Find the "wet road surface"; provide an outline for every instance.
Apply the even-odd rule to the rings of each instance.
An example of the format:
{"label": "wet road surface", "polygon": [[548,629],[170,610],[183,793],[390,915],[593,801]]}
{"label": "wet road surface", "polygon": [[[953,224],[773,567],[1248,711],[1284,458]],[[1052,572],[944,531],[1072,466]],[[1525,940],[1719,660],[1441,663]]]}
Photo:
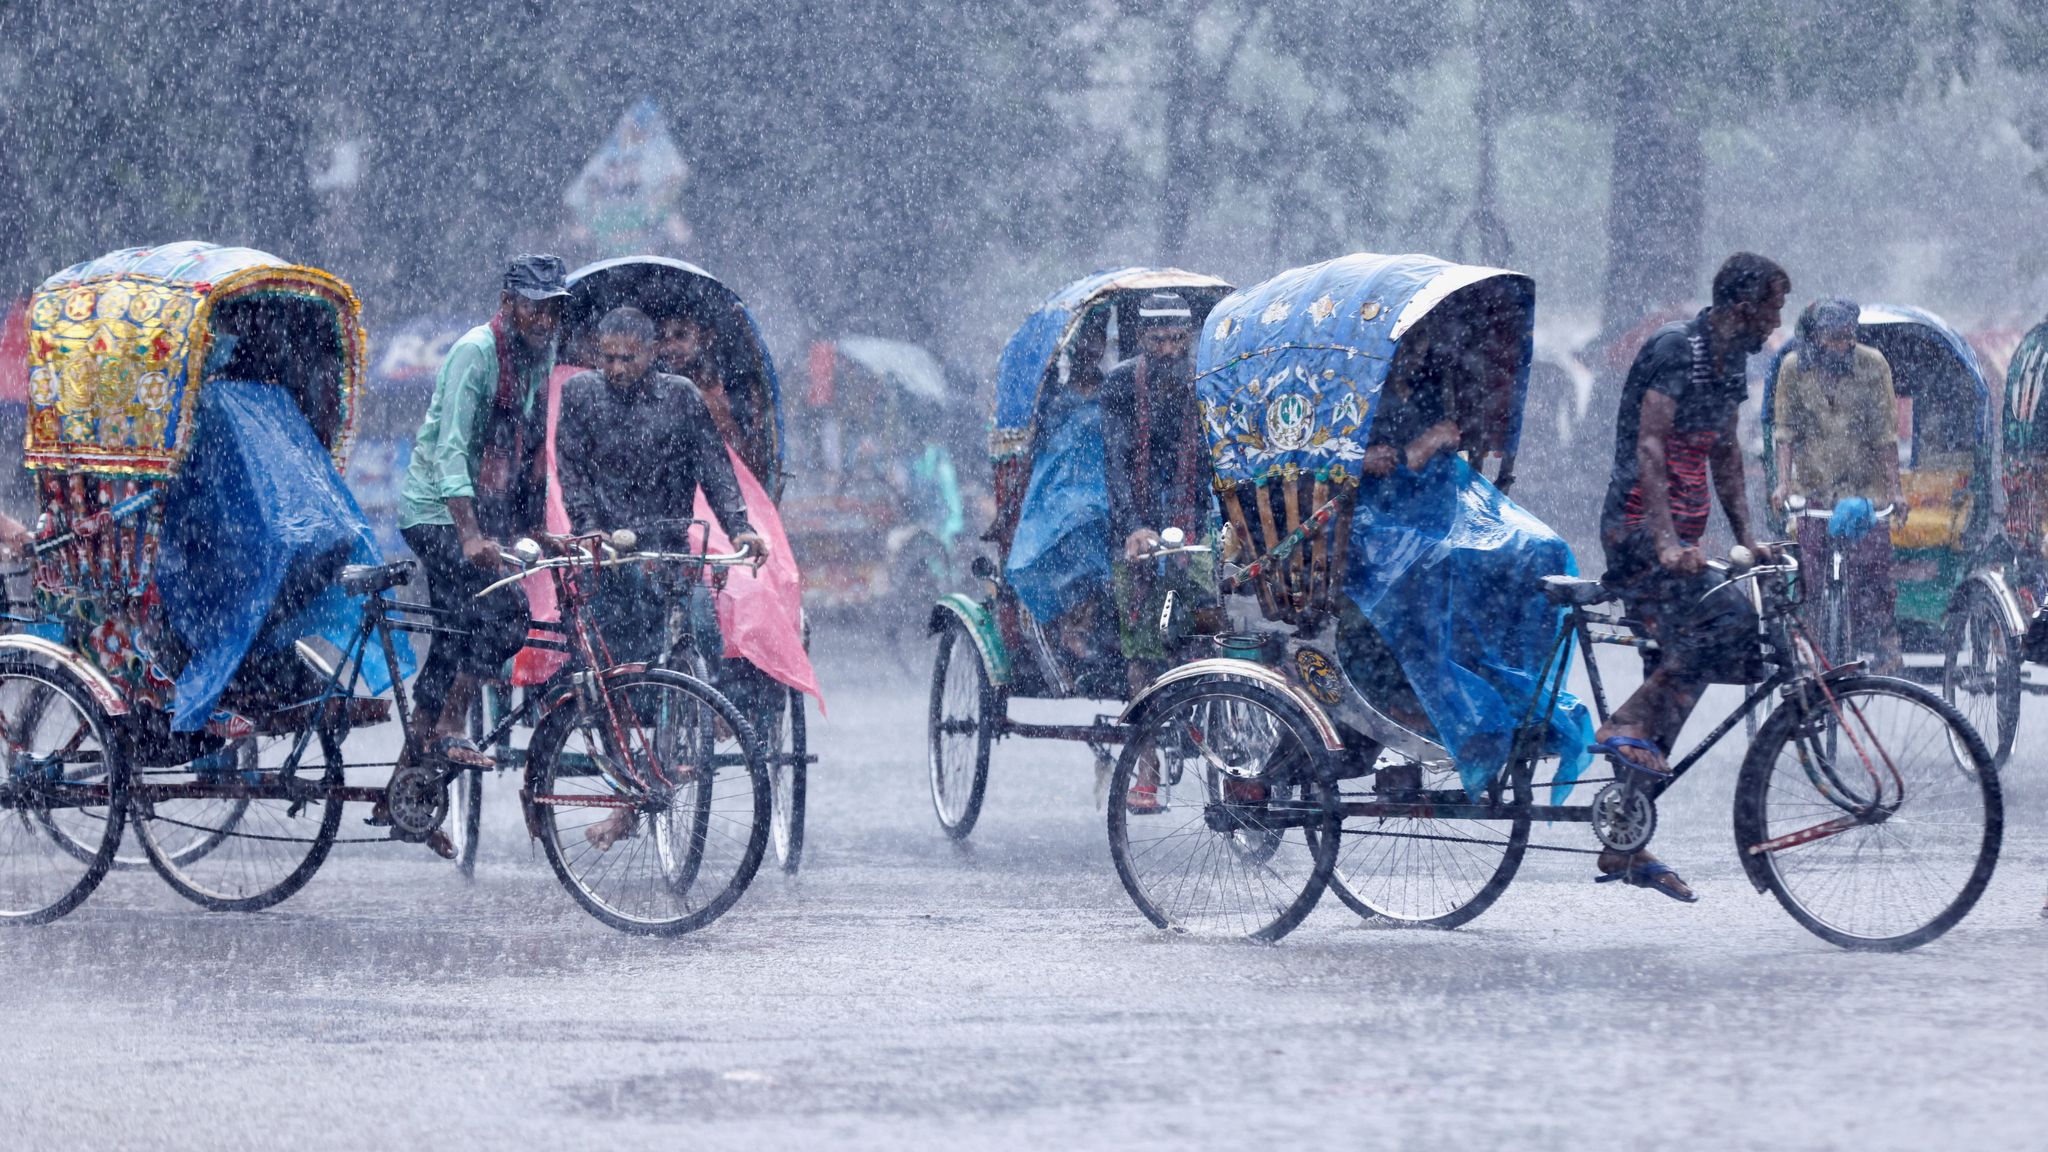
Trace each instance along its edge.
{"label": "wet road surface", "polygon": [[[344,846],[303,894],[265,914],[208,914],[177,899],[148,871],[116,873],[80,911],[53,926],[0,933],[0,1147],[34,1149],[1193,1147],[1812,1148],[2036,1147],[2048,1115],[2048,924],[2037,915],[2048,873],[2048,708],[2033,709],[2008,780],[2009,837],[1997,880],[1975,913],[1945,939],[1907,956],[1843,954],[1806,933],[1740,877],[1727,829],[1736,740],[1666,799],[1658,845],[1702,893],[1697,907],[1590,883],[1587,858],[1533,852],[1511,891],[1485,917],[1454,933],[1366,929],[1332,898],[1279,946],[1202,944],[1161,936],[1135,913],[1110,866],[1086,750],[1014,743],[998,745],[985,818],[966,847],[938,832],[924,786],[922,684],[878,655],[846,653],[825,663],[831,718],[814,719],[810,841],[803,875],[792,880],[768,867],[723,922],[679,941],[625,938],[577,911],[524,835],[509,774],[488,783],[484,854],[473,886],[418,847]],[[1584,829],[1537,829],[1538,843],[1580,844]]]}

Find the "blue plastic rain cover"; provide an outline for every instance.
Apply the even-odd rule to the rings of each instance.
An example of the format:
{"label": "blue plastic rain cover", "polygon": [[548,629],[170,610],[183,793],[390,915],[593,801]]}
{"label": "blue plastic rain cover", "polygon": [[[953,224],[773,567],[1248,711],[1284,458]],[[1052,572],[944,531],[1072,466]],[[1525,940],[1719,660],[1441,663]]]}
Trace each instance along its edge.
{"label": "blue plastic rain cover", "polygon": [[1084,600],[1108,593],[1111,573],[1101,405],[1091,400],[1063,412],[1047,413],[1047,432],[1035,457],[1004,576],[1037,621],[1050,623]]}
{"label": "blue plastic rain cover", "polygon": [[[1392,651],[1471,793],[1484,789],[1507,760],[1515,731],[1546,681],[1544,667],[1564,615],[1539,592],[1541,576],[1578,574],[1575,558],[1563,539],[1458,458],[1439,455],[1419,473],[1398,472],[1383,480],[1368,479],[1361,485],[1350,545],[1346,591]],[[1594,727],[1584,703],[1564,693],[1552,718],[1548,753],[1560,756],[1557,781],[1575,780],[1587,762]]]}
{"label": "blue plastic rain cover", "polygon": [[[332,582],[345,564],[381,562],[372,530],[333,467],[332,460],[289,393],[273,384],[215,379],[206,384],[199,404],[196,436],[184,469],[168,489],[156,581],[167,620],[191,654],[176,683],[174,731],[194,731],[202,728],[247,654],[275,651],[304,636],[317,635],[344,646],[361,620],[360,599],[345,596]],[[389,673],[372,645],[363,666],[368,689],[380,692],[389,687]]]}

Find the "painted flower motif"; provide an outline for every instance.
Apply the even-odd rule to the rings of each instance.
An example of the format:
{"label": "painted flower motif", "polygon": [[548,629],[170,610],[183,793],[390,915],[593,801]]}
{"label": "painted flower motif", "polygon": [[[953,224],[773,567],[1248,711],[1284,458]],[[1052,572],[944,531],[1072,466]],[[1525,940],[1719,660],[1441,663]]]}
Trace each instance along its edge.
{"label": "painted flower motif", "polygon": [[56,322],[60,314],[61,304],[53,297],[45,296],[35,302],[31,311],[31,322],[34,327],[45,328]]}
{"label": "painted flower motif", "polygon": [[31,419],[30,431],[32,439],[39,444],[46,445],[54,443],[57,439],[61,430],[60,417],[55,409],[45,407],[37,410]]}
{"label": "painted flower motif", "polygon": [[91,288],[81,288],[74,291],[67,296],[64,303],[64,313],[67,319],[79,322],[86,321],[93,316],[97,301],[96,295]]}
{"label": "painted flower motif", "polygon": [[136,419],[136,447],[148,449],[159,449],[165,446],[167,423],[166,415],[160,411],[145,411]]}
{"label": "painted flower motif", "polygon": [[103,415],[99,421],[99,443],[105,447],[127,447],[132,445],[137,426],[136,420],[125,412],[115,412]]}
{"label": "painted flower motif", "polygon": [[30,375],[30,394],[32,402],[39,406],[48,406],[55,402],[59,393],[58,374],[52,367],[46,365],[34,368]]}
{"label": "painted flower motif", "polygon": [[103,318],[118,319],[125,316],[132,296],[128,289],[118,284],[107,288],[101,295],[97,303],[97,314]]}
{"label": "painted flower motif", "polygon": [[1267,307],[1261,315],[1261,322],[1267,324],[1278,323],[1285,320],[1292,312],[1291,301],[1282,299],[1276,301]]}
{"label": "painted flower motif", "polygon": [[1333,296],[1327,293],[1308,306],[1307,313],[1313,323],[1319,325],[1334,315],[1337,309],[1337,303]]}
{"label": "painted flower motif", "polygon": [[167,405],[169,398],[169,380],[167,374],[161,371],[154,371],[143,374],[137,381],[135,399],[146,408],[155,411],[160,411]]}
{"label": "painted flower motif", "polygon": [[1365,449],[1352,437],[1331,437],[1322,447],[1323,453],[1337,460],[1354,461],[1362,459]]}
{"label": "painted flower motif", "polygon": [[1218,343],[1228,339],[1234,328],[1234,317],[1224,317],[1219,322],[1216,328],[1214,338]]}
{"label": "painted flower motif", "polygon": [[1335,427],[1348,431],[1356,428],[1363,421],[1357,393],[1347,392],[1338,402],[1332,411],[1331,422]]}
{"label": "painted flower motif", "polygon": [[90,415],[83,412],[75,412],[62,417],[62,431],[61,440],[66,443],[87,444],[95,442],[95,424]]}
{"label": "painted flower motif", "polygon": [[144,290],[136,293],[129,302],[127,309],[128,318],[135,323],[144,324],[162,309],[163,301],[161,294],[156,291]]}

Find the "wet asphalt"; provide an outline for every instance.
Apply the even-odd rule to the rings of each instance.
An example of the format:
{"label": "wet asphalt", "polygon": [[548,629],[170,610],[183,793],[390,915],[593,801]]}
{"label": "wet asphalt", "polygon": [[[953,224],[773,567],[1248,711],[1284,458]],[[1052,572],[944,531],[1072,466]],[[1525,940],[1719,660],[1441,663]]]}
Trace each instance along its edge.
{"label": "wet asphalt", "polygon": [[[579,912],[526,839],[509,774],[487,783],[485,845],[474,884],[415,846],[346,845],[293,901],[259,915],[210,914],[181,902],[148,871],[116,873],[78,913],[47,927],[0,933],[0,1149],[1226,1148],[2040,1148],[2048,1118],[2048,920],[2048,707],[2033,708],[2007,776],[2009,831],[1998,878],[1974,914],[1943,940],[1910,955],[1849,955],[1809,935],[1742,879],[1729,840],[1735,740],[1665,800],[1659,846],[1702,893],[1697,907],[1590,883],[1586,858],[1535,852],[1502,902],[1470,926],[1452,933],[1366,928],[1332,898],[1280,945],[1191,943],[1153,931],[1127,901],[1112,869],[1085,749],[1009,742],[998,746],[984,819],[967,845],[947,841],[930,813],[923,754],[924,685],[885,653],[842,641],[823,661],[830,717],[814,717],[810,844],[800,876],[764,869],[739,906],[707,931],[674,941],[623,937]],[[1538,829],[1538,843],[1578,844],[1584,829]],[[1028,714],[1085,718],[1089,706],[1035,705]]]}

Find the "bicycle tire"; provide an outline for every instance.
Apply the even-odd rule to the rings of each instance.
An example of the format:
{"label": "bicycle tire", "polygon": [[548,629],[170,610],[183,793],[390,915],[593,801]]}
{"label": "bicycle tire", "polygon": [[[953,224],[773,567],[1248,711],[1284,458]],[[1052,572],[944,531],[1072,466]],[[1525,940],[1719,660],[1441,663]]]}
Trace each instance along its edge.
{"label": "bicycle tire", "polygon": [[[1836,722],[1825,704],[1790,698],[1767,717],[1737,776],[1733,826],[1738,855],[1753,884],[1770,891],[1796,922],[1828,942],[1850,950],[1905,951],[1939,938],[1970,912],[1991,880],[2002,840],[2003,802],[1998,773],[1981,738],[1954,709],[1932,691],[1906,681],[1880,676],[1844,676],[1825,683],[1846,721]],[[1863,880],[1849,871],[1910,862],[1915,876],[1952,876],[1922,910],[1878,931],[1853,927],[1817,907],[1822,896],[1858,897]],[[1845,803],[1874,807],[1895,786],[1898,797],[1893,814],[1907,803],[1908,774],[1914,798],[1945,785],[1963,809],[1981,811],[1981,831],[1972,837],[1972,825],[1914,817],[1898,833],[1893,819],[1851,823],[1805,842],[1789,842],[1804,829],[1810,832],[1853,815]],[[1858,759],[1841,756],[1839,771],[1823,747],[1796,748],[1794,785],[1803,777],[1820,800],[1800,801],[1798,787],[1773,788],[1783,752],[1796,738],[1818,739],[1831,733],[1834,749],[1848,743]],[[1904,838],[1923,828],[1960,827],[1943,850],[1918,852]],[[1895,733],[1907,720],[1870,719],[1877,702],[1896,701],[1900,718],[1917,712],[1926,736]],[[1847,864],[1832,867],[1808,846],[1849,852]],[[1892,836],[1892,851],[1862,852],[1879,834]],[[1784,862],[1799,857],[1812,861],[1795,874]],[[1908,754],[1932,748],[1922,756],[1900,767]],[[1787,818],[1774,825],[1774,807]],[[1872,908],[1875,902],[1865,899],[1855,907]]]}
{"label": "bicycle tire", "polygon": [[[1154,927],[1192,936],[1237,937],[1268,943],[1284,938],[1312,911],[1329,881],[1336,855],[1340,821],[1337,793],[1315,728],[1289,699],[1261,685],[1208,677],[1175,683],[1147,701],[1133,722],[1111,779],[1107,826],[1112,861],[1129,897]],[[1159,812],[1131,814],[1127,800],[1149,753]],[[1233,761],[1258,762],[1252,775],[1227,778],[1210,764]]]}
{"label": "bicycle tire", "polygon": [[[0,750],[0,925],[34,925],[52,922],[76,909],[100,885],[111,868],[127,823],[128,769],[114,726],[79,677],[62,668],[16,658],[0,660],[0,716],[6,712],[8,682],[26,682],[55,693],[84,724],[62,740],[52,737],[54,752],[37,754],[50,700],[44,699],[37,707],[38,722],[33,730],[11,723],[8,742]],[[48,803],[36,803],[47,792],[40,782],[17,786],[15,772],[22,756],[37,760],[78,755],[86,742],[97,745],[97,760],[81,759],[80,763],[98,765],[97,777],[104,777],[102,815],[87,818],[98,826],[99,842],[89,858],[80,859],[58,841],[56,850],[78,867],[74,878],[57,878],[54,884],[35,883],[25,876],[52,877],[50,849],[38,846],[48,838],[36,814],[48,815]],[[13,864],[33,856],[36,863],[18,880]],[[67,768],[65,784],[73,782]]]}
{"label": "bicycle tire", "polygon": [[[964,840],[975,828],[985,799],[994,729],[994,716],[1001,699],[992,683],[978,648],[964,623],[950,617],[939,636],[933,667],[928,716],[928,773],[933,810],[943,830],[953,840]],[[971,735],[972,741],[947,740]]]}
{"label": "bicycle tire", "polygon": [[[1948,614],[1943,623],[1944,639],[1941,694],[1987,741],[1995,765],[2002,770],[2007,765],[2016,739],[2023,692],[2019,639],[2006,629],[2004,613],[1985,590],[1972,584],[1959,607]],[[1969,692],[1971,686],[1989,687],[1990,692]]]}
{"label": "bicycle tire", "polygon": [[782,694],[784,698],[771,730],[777,737],[770,751],[775,759],[771,763],[774,786],[772,841],[779,864],[784,874],[795,875],[801,866],[804,844],[807,789],[807,737],[804,696],[795,690],[785,688]]}
{"label": "bicycle tire", "polygon": [[[680,935],[710,925],[734,905],[757,873],[769,839],[771,780],[759,744],[746,721],[728,698],[698,678],[667,670],[617,670],[606,674],[603,692],[638,728],[643,713],[659,714],[652,743],[670,742],[664,756],[680,755],[684,745],[693,760],[662,768],[663,785],[669,777],[688,775],[666,798],[650,788],[616,784],[607,753],[575,752],[570,742],[580,731],[587,742],[595,734],[601,747],[605,738],[592,727],[581,700],[571,696],[542,716],[528,749],[523,803],[555,875],[585,912],[616,930],[645,935]],[[691,793],[689,882],[679,887],[657,859],[656,875],[635,887],[645,889],[653,904],[634,909],[621,906],[631,870],[616,867],[628,854],[643,852],[680,809],[671,798]],[[593,820],[575,826],[561,826],[562,813],[597,808],[638,812],[631,831],[600,848],[589,835]],[[737,849],[732,868],[717,890],[701,901],[693,899],[715,835]],[[741,823],[713,811],[725,766],[744,770],[723,778],[738,782],[725,796],[746,812],[746,839],[740,843],[713,823]],[[643,839],[642,823],[650,826],[642,844],[629,845],[619,860],[606,855],[616,846]],[[598,867],[587,873],[580,868],[592,851],[597,853]],[[586,791],[577,794],[558,792],[572,778]],[[585,845],[567,844],[571,833],[584,832]]]}

